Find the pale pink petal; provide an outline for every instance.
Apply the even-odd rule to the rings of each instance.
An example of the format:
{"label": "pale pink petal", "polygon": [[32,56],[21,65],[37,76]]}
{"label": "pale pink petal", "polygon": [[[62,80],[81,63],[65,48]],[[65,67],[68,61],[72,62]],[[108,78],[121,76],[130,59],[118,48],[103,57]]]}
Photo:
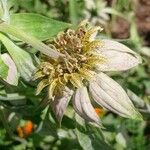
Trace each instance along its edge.
{"label": "pale pink petal", "polygon": [[90,85],[89,86],[90,92],[93,98],[97,103],[103,107],[112,111],[120,115],[121,116],[129,118],[140,118],[141,116],[136,110],[133,105],[131,101],[124,90],[123,89],[119,84],[105,74],[103,73],[101,73],[97,75],[93,78],[94,79],[90,81]]}
{"label": "pale pink petal", "polygon": [[142,62],[140,56],[136,53],[124,45],[118,42],[110,40],[108,40],[104,39],[106,40],[101,40],[102,44],[103,45],[96,50],[99,54],[103,55],[106,59],[106,61],[102,63],[101,63],[96,66],[99,71],[116,71],[127,70],[138,65],[138,64]]}
{"label": "pale pink petal", "polygon": [[12,59],[9,55],[10,54],[4,53],[6,54],[3,54],[2,53],[1,58],[6,65],[8,66],[9,70],[8,71],[8,75],[6,81],[7,82],[10,84],[15,85],[19,84],[18,83],[18,74],[16,66]]}
{"label": "pale pink petal", "polygon": [[98,124],[100,124],[98,115],[96,113],[92,105],[91,104],[87,90],[87,88],[85,87],[84,87],[77,89],[77,90],[75,94],[75,98],[73,100],[73,106],[77,113],[83,118],[90,122],[94,122]]}
{"label": "pale pink petal", "polygon": [[66,109],[71,98],[73,94],[73,91],[66,87],[65,86],[64,92],[63,90],[62,96],[58,96],[57,98],[57,96],[55,97],[53,102],[52,103],[52,108],[55,115],[59,122],[61,122],[62,119]]}

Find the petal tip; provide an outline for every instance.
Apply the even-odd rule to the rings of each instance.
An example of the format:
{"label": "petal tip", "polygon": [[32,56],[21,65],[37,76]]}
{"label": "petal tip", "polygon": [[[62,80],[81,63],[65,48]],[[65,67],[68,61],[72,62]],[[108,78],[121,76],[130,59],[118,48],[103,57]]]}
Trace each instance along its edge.
{"label": "petal tip", "polygon": [[142,115],[137,111],[136,111],[134,115],[133,115],[131,119],[142,121],[144,120]]}

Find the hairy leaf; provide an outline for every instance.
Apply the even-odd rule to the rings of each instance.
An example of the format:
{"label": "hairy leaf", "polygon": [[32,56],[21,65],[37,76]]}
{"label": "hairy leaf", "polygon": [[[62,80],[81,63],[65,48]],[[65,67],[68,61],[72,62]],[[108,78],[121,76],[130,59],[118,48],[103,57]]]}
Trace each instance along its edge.
{"label": "hairy leaf", "polygon": [[54,20],[44,16],[38,14],[30,13],[21,13],[17,14],[12,14],[11,17],[10,21],[11,25],[15,26],[15,27],[20,29],[29,34],[41,40],[46,40],[51,38],[57,35],[59,32],[64,30],[70,26],[70,24],[59,21]]}

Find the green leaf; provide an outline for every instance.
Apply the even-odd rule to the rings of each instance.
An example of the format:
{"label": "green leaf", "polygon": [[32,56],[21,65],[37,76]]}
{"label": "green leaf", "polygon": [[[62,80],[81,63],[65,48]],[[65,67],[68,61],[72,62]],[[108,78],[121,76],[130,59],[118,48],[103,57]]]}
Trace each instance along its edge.
{"label": "green leaf", "polygon": [[90,126],[88,125],[86,128],[86,130],[84,130],[80,128],[81,129],[77,128],[76,127],[75,133],[76,131],[77,138],[80,145],[83,149],[84,150],[100,150],[98,149],[107,150],[111,150],[111,149],[107,144],[104,139],[103,140],[102,134],[99,128],[98,127]]}
{"label": "green leaf", "polygon": [[76,132],[79,143],[83,149],[84,150],[94,150],[94,149],[92,145],[91,140],[88,136],[89,135],[85,135],[87,134],[80,132],[76,127]]}
{"label": "green leaf", "polygon": [[12,41],[2,34],[0,34],[0,39],[8,51],[16,65],[19,73],[20,73],[20,75],[24,80],[29,81],[30,81],[32,76],[33,72],[36,68],[34,65],[33,60],[30,54],[13,43]]}
{"label": "green leaf", "polygon": [[111,150],[111,149],[107,143],[106,142],[102,133],[101,128],[97,126],[94,124],[89,124],[82,122],[81,117],[80,118],[77,114],[77,116],[75,116],[76,122],[77,122],[75,131],[78,141],[80,145],[83,149],[84,150],[100,150],[98,149],[107,150]]}
{"label": "green leaf", "polygon": [[22,30],[30,35],[31,35],[41,40],[45,40],[50,39],[56,36],[59,32],[64,30],[70,26],[72,25],[70,24],[59,21],[54,20],[44,16],[38,14],[30,13],[19,13],[17,14],[13,14],[11,15],[10,24]]}
{"label": "green leaf", "polygon": [[0,24],[0,31],[6,34],[13,35],[13,38],[15,40],[14,38],[16,37],[16,38],[20,39],[20,40],[25,42],[29,44],[34,48],[40,51],[44,54],[54,58],[55,59],[56,59],[61,56],[62,56],[64,55],[46,45],[42,42],[36,38],[15,27],[12,25],[10,25],[4,22],[3,22],[1,23]]}
{"label": "green leaf", "polygon": [[5,101],[12,101],[21,100],[25,99],[25,96],[20,95],[17,93],[10,93],[12,94],[8,94],[4,96],[1,96],[0,94],[0,100]]}
{"label": "green leaf", "polygon": [[4,21],[9,22],[10,17],[9,12],[8,4],[7,0],[0,0],[0,19],[2,19]]}
{"label": "green leaf", "polygon": [[87,130],[86,135],[88,135],[90,138],[92,142],[92,146],[94,147],[94,150],[100,150],[98,149],[107,150],[111,150],[111,147],[107,144],[105,139],[102,133],[102,131],[100,127],[97,127],[91,124],[87,124],[86,127]]}
{"label": "green leaf", "polygon": [[0,76],[3,80],[12,85],[17,85],[18,83],[18,75],[16,66],[11,57],[6,53],[4,54],[2,54],[0,58]]}

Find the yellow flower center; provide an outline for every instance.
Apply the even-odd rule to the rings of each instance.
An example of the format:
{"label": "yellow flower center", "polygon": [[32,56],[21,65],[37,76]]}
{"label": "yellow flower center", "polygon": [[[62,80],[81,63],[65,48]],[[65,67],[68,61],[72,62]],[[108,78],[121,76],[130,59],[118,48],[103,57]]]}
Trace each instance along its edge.
{"label": "yellow flower center", "polygon": [[98,27],[88,27],[86,23],[81,23],[81,25],[75,30],[68,29],[66,32],[62,32],[58,34],[57,38],[52,41],[46,43],[49,45],[49,46],[63,54],[64,54],[64,57],[56,60],[52,59],[49,57],[45,55],[41,55],[42,61],[42,62],[33,78],[35,79],[42,78],[42,79],[38,86],[37,90],[37,94],[39,94],[44,87],[49,85],[49,95],[51,99],[55,91],[57,91],[60,87],[72,85],[77,88],[83,86],[86,82],[92,78],[95,73],[94,70],[95,64],[99,63],[103,63],[105,59],[104,57],[97,54],[95,50],[96,48],[101,46],[103,44],[98,40],[94,40],[92,36],[99,30],[102,28]]}

